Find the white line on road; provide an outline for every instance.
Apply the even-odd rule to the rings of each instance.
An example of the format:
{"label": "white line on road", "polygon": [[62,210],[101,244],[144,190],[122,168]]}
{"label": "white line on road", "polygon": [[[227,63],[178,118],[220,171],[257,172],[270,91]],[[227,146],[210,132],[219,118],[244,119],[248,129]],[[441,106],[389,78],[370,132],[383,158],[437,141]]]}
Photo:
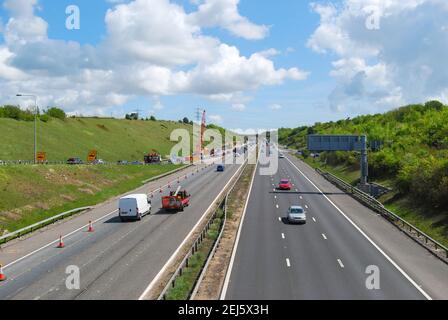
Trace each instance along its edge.
{"label": "white line on road", "polygon": [[337,259],[338,262],[341,268],[345,268],[344,264],[342,263],[341,259]]}
{"label": "white line on road", "polygon": [[327,239],[327,238],[325,234],[322,234],[322,236],[326,241]]}
{"label": "white line on road", "polygon": [[308,209],[309,209],[308,205],[305,205],[305,208]]}
{"label": "white line on road", "polygon": [[282,239],[285,239],[285,235],[286,234],[282,233]]}
{"label": "white line on road", "polygon": [[277,203],[276,208],[279,209],[279,205]]}
{"label": "white line on road", "polygon": [[287,267],[290,268],[291,266],[290,260],[287,258],[286,261]]}
{"label": "white line on road", "polygon": [[324,194],[322,190],[305,175],[290,159],[286,158],[291,165],[311,184],[316,188],[316,189],[342,216],[376,248],[404,277],[428,300],[432,300],[431,296],[422,289],[403,269],[391,258],[371,239],[368,235],[347,216],[337,205]]}
{"label": "white line on road", "polygon": [[280,216],[278,219],[281,223],[282,220]]}
{"label": "white line on road", "polygon": [[315,222],[317,222],[315,217],[312,217],[312,220]]}
{"label": "white line on road", "polygon": [[300,195],[300,199],[303,199],[302,195],[301,197]]}

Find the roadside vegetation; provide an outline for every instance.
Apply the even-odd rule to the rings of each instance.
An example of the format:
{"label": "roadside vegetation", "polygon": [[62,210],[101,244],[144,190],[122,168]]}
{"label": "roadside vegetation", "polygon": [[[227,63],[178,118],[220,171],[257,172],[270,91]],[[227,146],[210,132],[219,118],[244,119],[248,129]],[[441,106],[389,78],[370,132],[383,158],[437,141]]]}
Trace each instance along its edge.
{"label": "roadside vegetation", "polygon": [[312,158],[306,148],[306,135],[311,134],[366,134],[371,143],[371,149],[369,153],[369,174],[371,180],[393,188],[393,192],[384,196],[380,200],[393,211],[443,243],[448,245],[448,107],[437,101],[431,101],[424,104],[408,105],[384,114],[368,115],[334,122],[318,123],[312,126],[305,126],[294,129],[280,129],[279,134],[280,143],[303,151],[303,158],[311,165],[329,171],[350,183],[354,184],[358,183],[360,161],[358,152],[323,152],[318,159]]}
{"label": "roadside vegetation", "polygon": [[47,166],[38,165],[34,166],[0,166],[0,235],[14,231],[55,215],[76,208],[97,204],[141,186],[143,181],[168,172],[179,167],[174,165],[126,166]]}

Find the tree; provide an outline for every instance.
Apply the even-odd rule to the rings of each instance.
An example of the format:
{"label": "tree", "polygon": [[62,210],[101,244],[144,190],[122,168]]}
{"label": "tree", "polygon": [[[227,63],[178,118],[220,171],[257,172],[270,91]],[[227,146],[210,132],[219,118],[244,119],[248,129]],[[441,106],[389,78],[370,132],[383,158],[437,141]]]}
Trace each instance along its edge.
{"label": "tree", "polygon": [[66,118],[66,114],[62,109],[55,107],[53,107],[49,109],[44,113],[50,117],[62,120],[65,120]]}
{"label": "tree", "polygon": [[150,118],[151,121],[156,121],[155,115],[154,117],[153,114]]}
{"label": "tree", "polygon": [[183,118],[183,123],[185,124],[189,124],[190,120],[189,122],[189,119],[186,117]]}

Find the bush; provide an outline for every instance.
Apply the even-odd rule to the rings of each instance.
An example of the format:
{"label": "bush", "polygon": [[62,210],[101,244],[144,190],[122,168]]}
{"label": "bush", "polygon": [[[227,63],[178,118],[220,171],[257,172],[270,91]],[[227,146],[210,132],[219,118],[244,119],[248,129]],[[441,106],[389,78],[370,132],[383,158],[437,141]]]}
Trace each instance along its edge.
{"label": "bush", "polygon": [[49,116],[50,117],[62,120],[65,120],[66,118],[66,114],[62,109],[55,107],[51,107],[53,108],[48,109],[45,114]]}
{"label": "bush", "polygon": [[45,114],[44,114],[39,117],[40,121],[45,122],[45,123],[51,120],[51,117],[49,115]]}

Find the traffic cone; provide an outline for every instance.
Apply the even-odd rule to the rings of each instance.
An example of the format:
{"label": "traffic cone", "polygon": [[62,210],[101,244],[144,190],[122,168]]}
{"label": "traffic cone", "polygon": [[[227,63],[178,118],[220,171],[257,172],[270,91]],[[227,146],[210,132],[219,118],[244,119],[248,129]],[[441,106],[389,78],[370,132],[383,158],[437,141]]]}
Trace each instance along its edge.
{"label": "traffic cone", "polygon": [[163,191],[162,187],[158,190],[160,190],[159,193],[163,193]]}
{"label": "traffic cone", "polygon": [[57,247],[58,248],[63,248],[65,247],[65,243],[64,245],[62,234],[59,238],[59,243]]}
{"label": "traffic cone", "polygon": [[90,233],[94,232],[94,230],[92,222],[93,221],[89,221],[88,233],[89,232]]}
{"label": "traffic cone", "polygon": [[3,267],[0,263],[0,282],[3,281],[5,281],[7,278],[5,274],[3,272]]}

